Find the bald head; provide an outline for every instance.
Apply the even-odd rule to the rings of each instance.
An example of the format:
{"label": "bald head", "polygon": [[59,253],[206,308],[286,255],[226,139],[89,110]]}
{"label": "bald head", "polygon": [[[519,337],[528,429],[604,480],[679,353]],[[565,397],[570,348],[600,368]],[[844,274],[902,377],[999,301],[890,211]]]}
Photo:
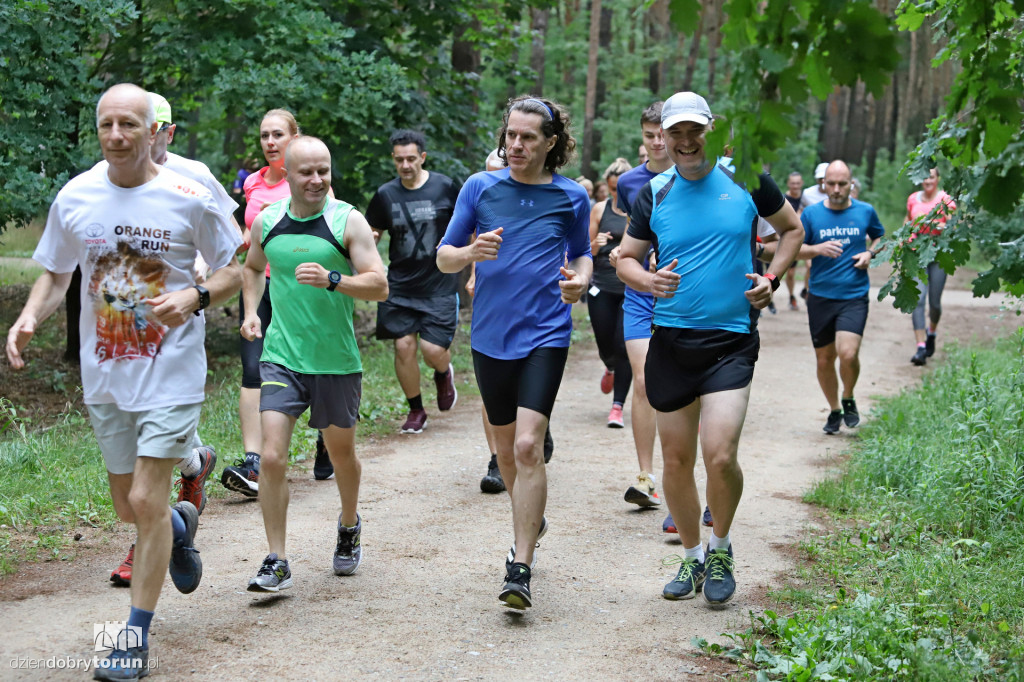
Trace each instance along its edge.
{"label": "bald head", "polygon": [[285,167],[288,169],[301,164],[310,157],[325,156],[330,164],[330,154],[329,150],[324,142],[318,138],[311,136],[301,135],[294,138],[288,145],[285,151]]}
{"label": "bald head", "polygon": [[99,125],[102,110],[114,106],[130,109],[138,113],[144,122],[146,128],[150,128],[156,121],[156,114],[154,105],[147,91],[136,85],[129,83],[121,83],[113,86],[104,92],[97,103],[96,112],[97,125]]}
{"label": "bald head", "polygon": [[836,210],[842,210],[850,205],[851,177],[851,172],[847,164],[840,160],[835,160],[826,167],[824,182],[824,188],[828,198],[828,206]]}
{"label": "bald head", "polygon": [[289,143],[285,152],[285,169],[287,173],[287,180],[291,191],[292,207],[298,210],[297,217],[304,217],[322,208],[330,190],[331,170],[331,156],[328,148],[320,139],[309,136],[297,136]]}

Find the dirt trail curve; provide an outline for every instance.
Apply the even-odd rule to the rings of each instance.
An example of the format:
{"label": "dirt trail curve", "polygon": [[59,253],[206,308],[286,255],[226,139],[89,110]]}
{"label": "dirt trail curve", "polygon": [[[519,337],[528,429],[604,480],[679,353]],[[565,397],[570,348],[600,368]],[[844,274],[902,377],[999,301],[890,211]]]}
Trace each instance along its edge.
{"label": "dirt trail curve", "polygon": [[[215,498],[206,509],[197,538],[206,569],[202,584],[193,595],[180,595],[167,581],[153,628],[154,679],[480,679],[718,679],[735,668],[694,658],[690,641],[694,634],[720,641],[719,633],[747,626],[749,611],[763,608],[765,591],[781,584],[792,567],[791,550],[812,521],[799,496],[823,471],[830,457],[850,445],[851,431],[830,438],[821,432],[827,409],[817,385],[805,314],[780,308],[778,315],[762,318],[762,348],[740,453],[747,487],[734,529],[739,588],[736,598],[723,610],[710,610],[702,600],[669,603],[659,595],[671,571],[659,565],[662,557],[682,550],[660,528],[664,511],[638,511],[621,499],[637,468],[630,431],[605,428],[609,399],[596,390],[601,368],[594,347],[578,346],[572,352],[552,421],[556,447],[549,470],[548,533],[540,547],[533,585],[536,607],[520,615],[496,601],[512,531],[507,496],[481,494],[477,485],[488,458],[479,425],[479,400],[463,399],[451,413],[439,416],[434,409],[424,435],[396,437],[362,449],[365,562],[354,577],[335,577],[330,569],[334,525],[339,506],[333,482],[315,483],[309,473],[293,469],[289,541],[295,587],[279,596],[256,596],[244,590],[267,550],[257,503]],[[93,623],[125,618],[129,594],[105,581],[131,539],[127,532],[112,534],[86,529],[76,561],[22,566],[20,573],[0,583],[0,607],[6,631],[0,649],[0,679],[85,679],[84,672],[15,670],[14,659],[91,658]],[[912,349],[909,318],[873,302],[865,337],[858,402],[866,415],[876,396],[894,393],[923,374],[908,362]],[[967,291],[947,291],[938,363],[943,343],[1007,333],[1021,322],[1011,314],[998,319],[995,301],[972,301]]]}

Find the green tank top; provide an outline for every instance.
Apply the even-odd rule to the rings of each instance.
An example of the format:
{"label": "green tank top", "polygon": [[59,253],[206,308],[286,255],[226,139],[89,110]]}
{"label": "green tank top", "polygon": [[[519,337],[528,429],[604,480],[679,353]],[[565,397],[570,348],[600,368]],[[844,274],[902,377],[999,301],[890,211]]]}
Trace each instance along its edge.
{"label": "green tank top", "polygon": [[297,283],[294,275],[297,265],[314,262],[347,276],[353,275],[348,252],[343,246],[346,222],[353,206],[329,197],[322,212],[308,218],[298,219],[290,212],[290,197],[276,202],[264,210],[261,245],[275,275],[268,284],[273,312],[271,324],[265,334],[262,361],[278,364],[303,374],[350,374],[362,372],[362,367],[353,325],[353,298],[342,293]]}

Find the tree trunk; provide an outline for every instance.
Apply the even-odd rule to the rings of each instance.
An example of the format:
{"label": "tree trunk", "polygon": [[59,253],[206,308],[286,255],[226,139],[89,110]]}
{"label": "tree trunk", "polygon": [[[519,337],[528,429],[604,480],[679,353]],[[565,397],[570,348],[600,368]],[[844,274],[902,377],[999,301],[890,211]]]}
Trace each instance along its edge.
{"label": "tree trunk", "polygon": [[[649,45],[654,46],[660,45],[666,37],[665,27],[669,26],[670,18],[668,7],[668,0],[656,0],[644,17],[647,27],[646,33]],[[656,96],[661,91],[665,73],[665,60],[653,60],[650,64],[648,70],[648,87],[651,93]]]}
{"label": "tree trunk", "polygon": [[532,93],[542,97],[545,77],[545,45],[549,15],[549,9],[531,8],[531,37],[532,35],[530,66],[535,75]]}
{"label": "tree trunk", "polygon": [[710,0],[706,6],[707,20],[708,58],[708,73],[707,98],[713,100],[716,74],[717,50],[721,42],[721,0]]}
{"label": "tree trunk", "polygon": [[581,155],[581,174],[591,178],[596,177],[593,170],[594,134],[594,121],[596,114],[598,56],[600,45],[601,0],[591,0],[587,78],[585,96],[583,148]]}
{"label": "tree trunk", "polygon": [[701,12],[696,28],[692,37],[689,52],[686,68],[682,84],[682,91],[692,91],[692,86],[694,74],[699,55],[701,38],[703,33],[704,17],[704,12]]}

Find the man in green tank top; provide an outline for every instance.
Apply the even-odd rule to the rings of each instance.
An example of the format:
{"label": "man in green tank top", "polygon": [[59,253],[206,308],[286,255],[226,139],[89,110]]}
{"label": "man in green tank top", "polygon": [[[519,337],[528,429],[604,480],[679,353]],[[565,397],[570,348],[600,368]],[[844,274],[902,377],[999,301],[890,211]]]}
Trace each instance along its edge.
{"label": "man in green tank top", "polygon": [[329,198],[331,155],[324,142],[312,137],[298,137],[287,147],[285,164],[291,196],[264,208],[251,225],[253,237],[243,273],[243,295],[247,314],[240,331],[247,340],[264,336],[256,310],[265,285],[264,269],[268,261],[276,274],[270,296],[275,315],[267,331],[260,366],[262,380],[260,406],[263,442],[259,496],[270,553],[248,585],[248,590],[276,592],[292,586],[286,551],[286,519],[289,495],[286,473],[290,440],[297,418],[308,408],[310,412],[309,426],[321,430],[334,470],[342,507],[332,568],[337,575],[351,575],[361,562],[361,520],[357,512],[361,465],[355,453],[354,440],[361,390],[362,367],[353,327],[353,298],[381,301],[388,297],[387,277],[366,219],[348,203]]}

